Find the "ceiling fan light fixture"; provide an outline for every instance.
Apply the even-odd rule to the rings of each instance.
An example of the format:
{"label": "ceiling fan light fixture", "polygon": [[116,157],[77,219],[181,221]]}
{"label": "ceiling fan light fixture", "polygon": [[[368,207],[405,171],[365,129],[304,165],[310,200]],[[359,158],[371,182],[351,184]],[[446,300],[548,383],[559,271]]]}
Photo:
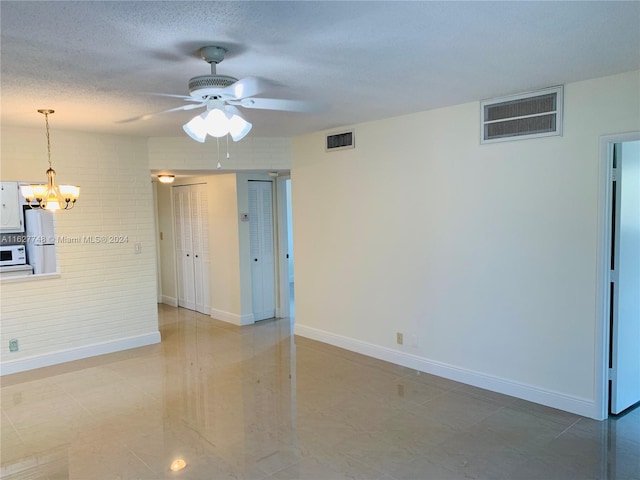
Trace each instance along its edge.
{"label": "ceiling fan light fixture", "polygon": [[204,113],[196,116],[191,120],[183,126],[183,130],[193,139],[201,143],[204,143],[207,133],[208,125],[204,118],[208,115],[208,111]]}
{"label": "ceiling fan light fixture", "polygon": [[229,121],[229,132],[232,137],[233,141],[237,142],[246,136],[252,128],[252,124],[244,119],[240,116],[236,114],[233,114]]}
{"label": "ceiling fan light fixture", "polygon": [[218,138],[226,136],[229,132],[229,119],[226,113],[222,110],[218,108],[215,108],[210,110],[206,113],[206,117],[205,121],[207,125],[207,133],[212,136]]}

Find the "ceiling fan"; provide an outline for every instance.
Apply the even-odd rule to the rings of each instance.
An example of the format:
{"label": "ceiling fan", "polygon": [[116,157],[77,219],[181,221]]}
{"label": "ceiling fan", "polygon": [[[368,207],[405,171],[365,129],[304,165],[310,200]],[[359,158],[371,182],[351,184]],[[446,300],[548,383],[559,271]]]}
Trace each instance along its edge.
{"label": "ceiling fan", "polygon": [[123,122],[144,120],[156,115],[178,111],[206,108],[205,112],[195,117],[182,127],[193,140],[204,142],[208,134],[215,137],[222,137],[230,133],[234,141],[240,141],[250,130],[253,126],[242,117],[239,108],[275,110],[297,112],[309,112],[318,110],[319,106],[311,102],[294,100],[254,97],[268,88],[268,83],[256,77],[246,77],[241,79],[216,73],[216,65],[222,61],[227,51],[223,46],[206,46],[199,49],[199,56],[211,65],[211,74],[197,76],[190,79],[188,85],[189,95],[157,94],[163,96],[178,98],[190,103],[158,112],[143,115],[125,120]]}

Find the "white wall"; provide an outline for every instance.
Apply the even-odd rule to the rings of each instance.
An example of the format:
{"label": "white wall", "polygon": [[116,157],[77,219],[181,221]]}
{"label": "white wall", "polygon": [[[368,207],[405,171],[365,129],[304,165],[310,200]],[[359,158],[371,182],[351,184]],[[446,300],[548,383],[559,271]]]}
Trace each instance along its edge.
{"label": "white wall", "polygon": [[[56,179],[59,184],[69,183],[81,185],[81,194],[75,209],[56,213],[57,236],[82,239],[88,236],[120,236],[127,239],[122,243],[57,243],[60,277],[13,283],[3,282],[0,289],[1,317],[0,325],[2,374],[9,373],[127,348],[159,342],[156,296],[156,258],[153,208],[146,139],[58,131],[53,123],[51,134],[53,165],[58,174]],[[47,162],[44,129],[2,128],[2,181],[44,181]],[[8,341],[11,337],[19,340],[20,351],[12,353],[8,352]],[[143,253],[135,254],[134,244],[140,242]]]}
{"label": "white wall", "polygon": [[209,188],[210,233],[211,285],[212,316],[227,321],[235,323],[242,323],[241,297],[241,289],[239,235],[239,215],[237,205],[236,174],[231,174],[207,176]]}
{"label": "white wall", "polygon": [[[640,129],[640,74],[631,73],[565,85],[565,136],[479,145],[479,102],[362,124],[355,125],[356,149],[324,153],[324,131],[293,139],[292,176],[296,262],[296,333],[470,383],[590,416],[595,416],[595,346],[599,136]],[[404,332],[405,345],[396,345],[396,332]]]}
{"label": "white wall", "polygon": [[158,251],[160,259],[160,285],[162,302],[177,307],[178,295],[176,280],[176,268],[175,245],[174,222],[172,206],[171,185],[156,182],[158,221]]}
{"label": "white wall", "polygon": [[266,138],[249,136],[237,143],[228,141],[230,158],[226,160],[227,144],[226,139],[221,139],[219,144],[213,139],[209,137],[205,143],[198,143],[185,135],[180,137],[158,138],[152,138],[148,139],[149,157],[149,166],[151,170],[182,171],[180,172],[196,171],[200,174],[209,171],[216,171],[217,161],[221,162],[223,171],[258,170],[289,170],[291,163],[291,140],[287,138]]}

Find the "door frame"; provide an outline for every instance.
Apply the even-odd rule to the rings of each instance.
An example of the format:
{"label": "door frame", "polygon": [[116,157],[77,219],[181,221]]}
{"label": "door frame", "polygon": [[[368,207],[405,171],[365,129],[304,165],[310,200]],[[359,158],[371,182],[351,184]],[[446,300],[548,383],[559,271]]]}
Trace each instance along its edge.
{"label": "door frame", "polygon": [[617,143],[640,141],[640,131],[617,134],[605,135],[600,137],[599,183],[598,204],[597,280],[596,311],[595,394],[594,417],[600,420],[608,419],[609,413],[609,382],[608,373],[609,369],[610,337],[610,277],[611,241],[612,235],[611,226],[612,201],[611,196],[613,145]]}
{"label": "door frame", "polygon": [[275,193],[274,198],[275,206],[274,211],[277,236],[277,274],[276,282],[277,288],[276,301],[276,317],[281,318],[290,317],[290,311],[289,272],[288,260],[286,256],[290,249],[288,243],[288,227],[287,212],[286,180],[291,180],[290,174],[279,174],[275,180]]}

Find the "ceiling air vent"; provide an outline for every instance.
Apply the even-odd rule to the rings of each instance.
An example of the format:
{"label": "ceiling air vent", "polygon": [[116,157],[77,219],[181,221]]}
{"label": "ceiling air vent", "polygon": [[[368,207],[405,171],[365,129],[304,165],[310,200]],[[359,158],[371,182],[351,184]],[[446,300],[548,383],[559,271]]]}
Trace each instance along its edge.
{"label": "ceiling air vent", "polygon": [[538,91],[483,101],[481,101],[481,143],[487,143],[558,135],[562,135],[563,86],[558,86]]}
{"label": "ceiling air vent", "polygon": [[352,130],[343,132],[329,135],[327,135],[326,140],[326,151],[332,151],[346,149],[355,148],[354,133],[355,131]]}

